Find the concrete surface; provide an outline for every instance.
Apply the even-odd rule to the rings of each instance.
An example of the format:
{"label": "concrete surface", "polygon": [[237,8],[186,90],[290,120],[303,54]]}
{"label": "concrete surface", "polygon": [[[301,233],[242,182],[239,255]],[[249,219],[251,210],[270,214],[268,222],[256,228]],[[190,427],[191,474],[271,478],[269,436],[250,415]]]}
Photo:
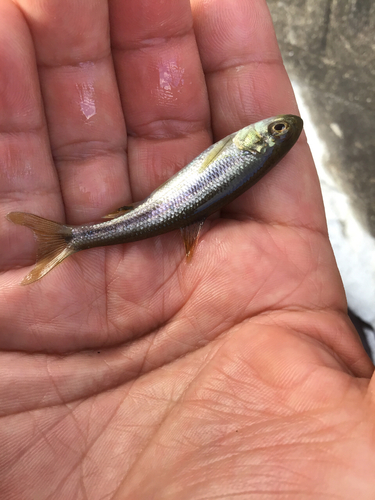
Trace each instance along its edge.
{"label": "concrete surface", "polygon": [[346,290],[349,306],[358,318],[359,332],[363,334],[375,360],[375,138],[373,128],[375,124],[375,0],[268,0],[284,62],[292,81],[305,125],[305,129],[320,176],[331,241]]}
{"label": "concrete surface", "polygon": [[329,158],[326,166],[350,196],[360,221],[368,227],[372,235],[375,236],[375,145],[373,128],[375,113],[375,0],[277,0],[268,0],[269,6],[287,70],[301,87],[302,94],[308,105],[319,134],[329,145]]}

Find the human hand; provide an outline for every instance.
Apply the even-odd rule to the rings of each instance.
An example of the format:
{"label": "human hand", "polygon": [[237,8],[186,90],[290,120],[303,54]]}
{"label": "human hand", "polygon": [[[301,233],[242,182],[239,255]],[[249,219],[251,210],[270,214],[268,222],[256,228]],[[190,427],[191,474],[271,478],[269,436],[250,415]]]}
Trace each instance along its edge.
{"label": "human hand", "polygon": [[221,217],[207,222],[191,264],[185,262],[183,245],[178,232],[131,244],[88,250],[70,258],[37,283],[24,287],[17,285],[35,261],[35,242],[29,230],[11,225],[4,217],[8,212],[21,210],[73,224],[95,221],[118,206],[143,198],[212,142],[254,121],[277,114],[297,112],[290,84],[283,66],[264,0],[193,0],[194,30],[188,1],[113,0],[109,2],[3,0],[0,4],[0,244],[1,248],[0,303],[0,415],[0,499],[95,499],[291,498],[374,498],[374,380],[370,381],[373,369],[347,317],[344,293],[327,235],[319,184],[306,141],[302,137],[285,159],[258,184],[221,212]]}

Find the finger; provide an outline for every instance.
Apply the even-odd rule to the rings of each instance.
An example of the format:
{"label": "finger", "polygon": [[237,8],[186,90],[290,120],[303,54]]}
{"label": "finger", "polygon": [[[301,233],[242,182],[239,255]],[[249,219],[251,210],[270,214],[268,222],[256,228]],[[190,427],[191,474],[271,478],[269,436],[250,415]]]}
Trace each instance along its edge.
{"label": "finger", "polygon": [[0,181],[0,270],[4,271],[15,266],[24,265],[31,262],[34,244],[33,237],[26,231],[21,231],[4,218],[7,213],[14,210],[23,210],[37,212],[60,221],[63,217],[63,207],[60,196],[58,180],[51,159],[48,136],[45,121],[32,42],[27,24],[18,8],[10,1],[0,1]]}
{"label": "finger", "polygon": [[188,0],[173,0],[161,2],[153,2],[149,0],[113,0],[110,4],[110,12],[114,58],[124,112],[129,134],[129,154],[130,176],[134,201],[142,199],[195,156],[208,146],[211,141],[209,108],[205,83],[193,30],[190,5]]}
{"label": "finger", "polygon": [[44,0],[37,2],[18,0],[32,32],[49,129],[52,150],[60,180],[68,221],[78,223],[95,219],[130,199],[125,157],[126,134],[110,49],[107,1],[97,0],[92,2],[69,0],[62,2],[58,0]]}
{"label": "finger", "polygon": [[[214,136],[216,140],[250,123],[260,119],[280,114],[298,112],[290,82],[282,61],[275,36],[271,18],[265,0],[192,0],[196,34],[206,78],[211,107]],[[324,214],[318,180],[308,148],[304,139],[300,140],[279,166],[257,185],[231,205],[225,213],[232,215],[250,216],[264,221],[299,224],[325,230]]]}

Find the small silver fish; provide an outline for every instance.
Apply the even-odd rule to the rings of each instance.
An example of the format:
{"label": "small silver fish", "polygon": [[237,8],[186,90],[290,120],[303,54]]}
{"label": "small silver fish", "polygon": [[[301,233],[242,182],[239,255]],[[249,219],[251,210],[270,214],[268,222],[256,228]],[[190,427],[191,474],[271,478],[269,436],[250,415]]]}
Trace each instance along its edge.
{"label": "small silver fish", "polygon": [[29,213],[19,212],[11,212],[6,217],[14,223],[25,226],[33,230],[37,238],[37,262],[34,268],[22,281],[23,285],[31,283],[41,278],[67,257],[78,251],[95,247],[136,241],[165,233],[180,227],[184,239],[186,254],[190,258],[197,243],[200,230],[206,218],[240,195],[265,175],[293,146],[301,133],[303,125],[301,118],[293,115],[281,115],[260,121],[226,137],[211,146],[142,201],[121,208],[105,217],[112,220],[100,223],[76,226],[60,224]]}

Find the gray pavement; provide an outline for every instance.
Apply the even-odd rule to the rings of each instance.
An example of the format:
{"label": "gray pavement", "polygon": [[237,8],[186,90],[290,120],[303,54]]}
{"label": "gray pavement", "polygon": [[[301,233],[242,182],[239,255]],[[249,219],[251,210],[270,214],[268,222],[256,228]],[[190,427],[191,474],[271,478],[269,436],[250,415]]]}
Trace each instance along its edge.
{"label": "gray pavement", "polygon": [[375,362],[375,120],[375,0],[268,0],[284,62],[292,81],[298,98],[308,140],[317,165],[322,187],[330,237],[346,291],[349,308],[355,313],[352,317]]}
{"label": "gray pavement", "polygon": [[300,84],[303,97],[309,108],[318,133],[328,145],[329,156],[326,165],[345,191],[349,194],[354,208],[362,223],[368,227],[372,235],[375,236],[375,64],[375,0],[278,0],[267,0],[275,26],[285,65],[292,78]]}

